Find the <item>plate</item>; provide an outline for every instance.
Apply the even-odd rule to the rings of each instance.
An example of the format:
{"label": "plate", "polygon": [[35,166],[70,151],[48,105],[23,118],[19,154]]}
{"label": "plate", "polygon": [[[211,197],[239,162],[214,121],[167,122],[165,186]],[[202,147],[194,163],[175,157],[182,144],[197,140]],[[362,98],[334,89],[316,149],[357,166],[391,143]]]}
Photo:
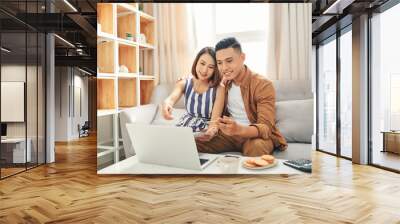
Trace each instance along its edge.
{"label": "plate", "polygon": [[247,168],[245,169],[255,170],[259,170],[271,168],[276,166],[279,162],[276,158],[274,161],[274,163],[264,166],[260,167],[249,167],[245,165],[245,162],[247,159],[242,162],[242,167]]}

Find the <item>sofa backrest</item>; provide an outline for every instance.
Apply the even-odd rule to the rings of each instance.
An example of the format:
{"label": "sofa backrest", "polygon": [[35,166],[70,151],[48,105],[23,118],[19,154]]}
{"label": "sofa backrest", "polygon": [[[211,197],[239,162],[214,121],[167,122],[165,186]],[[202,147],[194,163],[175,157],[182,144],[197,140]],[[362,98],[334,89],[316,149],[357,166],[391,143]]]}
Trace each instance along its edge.
{"label": "sofa backrest", "polygon": [[[175,84],[160,84],[154,88],[151,99],[150,100],[150,104],[160,105],[165,99],[173,90],[175,86]],[[175,108],[184,109],[184,100],[182,96],[174,106]]]}
{"label": "sofa backrest", "polygon": [[126,124],[133,123],[150,124],[153,120],[157,110],[157,105],[151,104],[147,105],[144,105],[137,107],[126,109],[120,112],[120,116],[119,117],[120,121],[121,133],[123,140],[123,144],[126,158],[135,155],[135,152],[130,138],[127,129]]}
{"label": "sofa backrest", "polygon": [[297,100],[312,99],[313,95],[311,89],[311,81],[309,80],[304,81],[294,80],[273,80],[273,84],[276,92],[276,102],[281,101],[293,100]]}
{"label": "sofa backrest", "polygon": [[[311,91],[311,81],[309,80],[304,81],[292,80],[284,80],[280,81],[276,80],[272,80],[273,84],[276,91],[276,101],[296,100],[311,99],[314,97]],[[150,102],[152,104],[158,104],[162,103],[165,98],[171,93],[175,85],[176,84],[161,84],[156,86],[153,92]],[[182,96],[175,106],[177,108],[184,108],[184,101]]]}
{"label": "sofa backrest", "polygon": [[[313,130],[313,110],[314,106],[313,95],[311,89],[311,81],[309,80],[302,81],[294,80],[281,80],[283,81],[273,80],[273,84],[276,92],[276,123],[278,128],[285,137],[288,142],[296,142],[311,143],[311,141]],[[175,85],[173,84],[159,84],[154,90],[150,103],[158,105],[171,93]],[[184,101],[182,96],[181,99],[175,104],[174,108],[180,109],[184,109]]]}

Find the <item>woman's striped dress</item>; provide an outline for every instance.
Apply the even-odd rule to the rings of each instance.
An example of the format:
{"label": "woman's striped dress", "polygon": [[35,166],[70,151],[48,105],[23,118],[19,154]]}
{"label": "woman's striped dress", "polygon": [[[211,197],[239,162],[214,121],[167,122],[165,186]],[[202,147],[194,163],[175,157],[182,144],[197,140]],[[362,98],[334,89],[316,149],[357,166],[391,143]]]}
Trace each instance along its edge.
{"label": "woman's striped dress", "polygon": [[177,125],[178,126],[191,127],[194,132],[199,132],[208,127],[208,122],[211,118],[211,114],[216,95],[216,87],[211,87],[205,92],[201,94],[196,93],[193,88],[193,78],[189,77],[186,81],[185,85],[184,94],[185,99],[184,100],[186,109],[186,113],[181,117]]}

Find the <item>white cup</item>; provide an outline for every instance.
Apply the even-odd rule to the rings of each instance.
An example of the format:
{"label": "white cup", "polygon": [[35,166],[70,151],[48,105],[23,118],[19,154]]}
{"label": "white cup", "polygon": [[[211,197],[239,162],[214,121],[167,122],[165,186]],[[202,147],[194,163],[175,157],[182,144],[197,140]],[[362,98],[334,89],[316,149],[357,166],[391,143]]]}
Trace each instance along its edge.
{"label": "white cup", "polygon": [[239,162],[240,159],[237,157],[220,157],[217,162],[217,165],[222,173],[227,174],[235,174],[238,172]]}

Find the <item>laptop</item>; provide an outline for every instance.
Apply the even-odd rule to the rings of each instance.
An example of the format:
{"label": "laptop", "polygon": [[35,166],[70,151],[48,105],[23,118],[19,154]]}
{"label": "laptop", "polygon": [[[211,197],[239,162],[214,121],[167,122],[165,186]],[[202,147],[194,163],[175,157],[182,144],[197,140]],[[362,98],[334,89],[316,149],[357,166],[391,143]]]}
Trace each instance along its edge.
{"label": "laptop", "polygon": [[166,166],[200,171],[202,170],[214,161],[219,156],[212,154],[200,154],[198,153],[192,129],[188,127],[162,126],[155,125],[135,124],[127,124],[127,129],[134,149],[139,162]]}

